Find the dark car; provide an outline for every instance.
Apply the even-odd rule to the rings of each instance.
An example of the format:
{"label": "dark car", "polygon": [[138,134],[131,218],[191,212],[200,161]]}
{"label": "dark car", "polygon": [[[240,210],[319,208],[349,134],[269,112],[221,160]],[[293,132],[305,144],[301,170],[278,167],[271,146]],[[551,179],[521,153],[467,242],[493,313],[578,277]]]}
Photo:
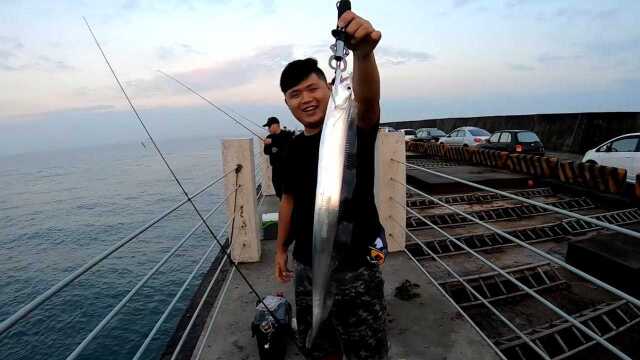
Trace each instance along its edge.
{"label": "dark car", "polygon": [[416,137],[414,141],[424,142],[437,141],[442,137],[448,135],[439,129],[435,128],[421,128],[416,131]]}
{"label": "dark car", "polygon": [[544,155],[544,148],[542,143],[538,136],[534,132],[526,130],[500,130],[502,131],[497,131],[485,142],[487,143],[481,145],[481,149],[488,149],[516,153],[540,155]]}

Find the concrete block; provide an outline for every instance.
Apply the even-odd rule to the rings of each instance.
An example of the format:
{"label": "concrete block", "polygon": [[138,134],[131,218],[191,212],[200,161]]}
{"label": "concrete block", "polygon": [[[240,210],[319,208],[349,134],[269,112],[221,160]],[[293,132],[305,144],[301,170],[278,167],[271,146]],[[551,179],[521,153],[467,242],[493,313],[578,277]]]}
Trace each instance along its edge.
{"label": "concrete block", "polygon": [[234,261],[241,262],[260,262],[261,248],[259,230],[259,220],[257,214],[257,208],[254,157],[252,139],[224,139],[222,144],[223,166],[225,172],[232,170],[239,164],[242,168],[237,176],[233,174],[225,178],[225,193],[231,193],[238,185],[237,196],[230,196],[227,202],[227,212],[229,217],[234,216],[234,205],[236,210],[236,216],[233,228],[233,236],[231,250],[231,255]]}
{"label": "concrete block", "polygon": [[404,227],[399,225],[406,223],[406,210],[401,206],[396,203],[396,201],[402,204],[406,204],[406,190],[404,186],[391,180],[392,178],[406,184],[406,170],[404,165],[390,159],[395,159],[404,162],[406,161],[406,154],[404,140],[401,133],[379,133],[376,146],[376,173],[375,186],[376,200],[381,222],[386,231],[386,235],[389,246],[389,251],[394,252],[404,250],[405,242],[405,232]]}

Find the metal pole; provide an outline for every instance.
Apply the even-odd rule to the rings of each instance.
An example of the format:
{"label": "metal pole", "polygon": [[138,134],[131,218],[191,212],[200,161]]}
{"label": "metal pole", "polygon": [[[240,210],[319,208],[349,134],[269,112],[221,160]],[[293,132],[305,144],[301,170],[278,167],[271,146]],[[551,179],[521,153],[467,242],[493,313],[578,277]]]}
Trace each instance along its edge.
{"label": "metal pole", "polygon": [[[629,356],[623,353],[601,337],[593,332],[569,315],[551,303],[497,266],[480,255],[441,229],[430,222],[414,210],[404,205],[402,206],[409,211],[439,232],[441,233],[484,263],[496,271],[549,308],[587,334],[603,346],[608,349],[621,358],[627,360],[632,360]],[[454,210],[464,216],[474,220],[480,224],[485,224],[459,210],[440,202],[436,199],[420,191],[405,184],[407,187],[412,189],[450,209]],[[391,180],[398,181],[393,179]]]}
{"label": "metal pole", "polygon": [[496,353],[498,356],[504,360],[508,360],[500,351],[495,345],[479,328],[473,321],[462,309],[443,289],[438,286],[436,280],[431,277],[431,276],[424,268],[414,256],[405,248],[403,250],[408,257],[414,262],[421,272],[432,282],[436,285],[436,287],[447,300],[451,302],[458,312],[463,315],[470,324],[478,333],[489,345]]}
{"label": "metal pole", "polygon": [[[506,360],[507,359],[492,341],[484,334],[470,317],[463,310],[450,296],[443,288],[439,286],[436,280],[430,275],[413,255],[404,247],[402,247],[404,252],[415,264],[422,273],[434,284],[436,289],[442,294],[469,323],[480,336],[495,352],[501,359]],[[399,243],[395,245],[399,247]],[[391,241],[395,241],[393,238]]]}
{"label": "metal pole", "polygon": [[[528,249],[546,259],[589,281],[634,304],[640,307],[640,300],[639,300],[624,292],[578,269],[561,260],[554,257],[530,245],[489,224],[483,222],[469,215],[458,209],[447,204],[408,185],[403,184],[408,188],[417,192],[443,206],[494,232]],[[397,180],[393,179],[391,180],[401,183]]]}
{"label": "metal pole", "polygon": [[618,226],[604,222],[582,215],[558,208],[542,203],[521,197],[502,191],[471,182],[458,178],[414,165],[406,163],[396,159],[391,159],[394,161],[399,162],[407,166],[424,171],[428,173],[461,183],[469,186],[499,194],[506,197],[540,207],[544,209],[562,214],[566,216],[576,218],[589,223],[639,239],[640,239],[640,233]]}
{"label": "metal pole", "polygon": [[[213,242],[202,257],[201,259],[187,279],[185,281],[170,303],[152,329],[132,360],[137,360],[141,357],[163,322],[165,321],[169,314],[176,304],[180,297],[186,289],[188,285],[196,275],[199,269],[204,263],[206,259],[217,244]],[[229,219],[217,236],[222,237],[231,223],[231,219]],[[220,262],[224,262],[224,257]]]}
{"label": "metal pole", "polygon": [[[76,348],[67,358],[67,360],[72,360],[77,358],[86,347],[97,335],[120,311],[130,300],[165,263],[181,248],[204,223],[204,221],[201,221],[196,225],[146,274],[136,285],[89,334]],[[217,206],[204,216],[205,221],[222,207],[230,196],[238,190],[237,187],[233,192],[229,193]]]}
{"label": "metal pole", "polygon": [[[394,219],[394,221],[404,229],[406,233],[410,235],[414,240],[418,244],[427,252],[444,268],[449,272],[497,316],[501,320],[512,330],[537,352],[541,356],[545,359],[550,359],[550,357],[542,350],[537,346],[533,344],[529,338],[516,328],[514,324],[507,319],[492,305],[472,287],[456,273],[445,263],[429,249],[412,233],[404,226]],[[393,199],[398,204],[402,204],[396,200]],[[437,282],[435,286],[439,286]]]}
{"label": "metal pole", "polygon": [[209,336],[212,329],[223,300],[225,296],[234,273],[235,269],[236,268],[232,268],[227,278],[221,293],[219,294],[217,303],[215,309],[208,326],[206,331],[204,337],[202,337],[202,342],[196,355],[195,360],[199,360],[203,350],[205,346],[206,340]]}

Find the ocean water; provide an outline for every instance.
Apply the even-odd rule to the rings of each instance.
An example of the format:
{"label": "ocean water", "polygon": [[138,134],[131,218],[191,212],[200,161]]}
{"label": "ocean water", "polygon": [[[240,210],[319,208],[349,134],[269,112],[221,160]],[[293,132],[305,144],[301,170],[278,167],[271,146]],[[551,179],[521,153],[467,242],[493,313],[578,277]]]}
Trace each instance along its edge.
{"label": "ocean water", "polygon": [[[183,199],[181,193],[151,146],[144,147],[137,143],[0,157],[0,321],[5,319],[89,260]],[[130,290],[198,221],[193,209],[187,204],[84,275],[20,322],[6,334],[0,337],[0,358],[4,360],[23,359],[64,359]],[[81,355],[81,359],[130,359],[211,243],[210,236],[200,229],[178,252],[133,298],[129,304],[102,330]],[[193,193],[222,174],[220,138],[209,138],[163,141],[159,145],[188,191]],[[201,270],[144,354],[146,359],[158,358],[203,274]],[[225,197],[221,183],[201,195],[196,202],[204,214]],[[209,222],[217,233],[226,221],[224,206]],[[217,249],[202,269],[206,270]]]}

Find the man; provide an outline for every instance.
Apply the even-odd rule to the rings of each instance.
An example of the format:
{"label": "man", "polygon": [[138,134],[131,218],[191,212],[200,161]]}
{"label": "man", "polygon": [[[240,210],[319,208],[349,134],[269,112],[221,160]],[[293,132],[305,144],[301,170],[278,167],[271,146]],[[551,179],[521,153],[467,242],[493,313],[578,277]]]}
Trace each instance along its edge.
{"label": "man", "polygon": [[282,171],[285,153],[288,145],[293,135],[288,131],[281,129],[279,120],[275,117],[270,117],[263,126],[268,128],[269,134],[264,141],[264,153],[269,156],[270,164],[272,168],[272,183],[278,199],[281,199],[282,195]]}
{"label": "man", "polygon": [[[343,354],[347,359],[387,359],[388,349],[386,334],[386,306],[384,301],[383,282],[379,267],[369,259],[369,248],[379,236],[382,229],[374,200],[374,149],[380,118],[380,80],[373,52],[382,35],[368,22],[349,10],[337,21],[350,37],[349,46],[353,51],[354,70],[353,77],[353,89],[356,102],[357,126],[357,180],[354,191],[352,206],[345,210],[354,220],[351,244],[337,268],[330,285],[335,295],[331,312],[305,355],[311,359],[341,359]],[[282,200],[280,206],[275,270],[277,279],[283,282],[289,282],[294,274],[287,268],[289,239],[295,242],[293,256],[296,262],[295,281],[296,313],[299,343],[304,347],[312,322],[311,287],[312,235],[320,137],[331,90],[326,78],[314,58],[292,61],[282,72],[280,84],[286,103],[293,115],[304,127],[304,132],[296,136],[290,143],[285,167]]]}

